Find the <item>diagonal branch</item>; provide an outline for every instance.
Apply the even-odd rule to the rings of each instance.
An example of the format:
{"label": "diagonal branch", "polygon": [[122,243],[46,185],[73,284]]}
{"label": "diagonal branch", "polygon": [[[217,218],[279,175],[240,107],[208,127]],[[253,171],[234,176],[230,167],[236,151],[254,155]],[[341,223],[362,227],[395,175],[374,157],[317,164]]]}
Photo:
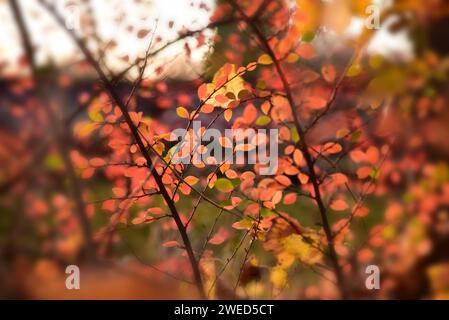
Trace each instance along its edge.
{"label": "diagonal branch", "polygon": [[124,103],[116,91],[113,85],[97,62],[97,61],[85,44],[75,33],[67,28],[63,19],[53,6],[42,0],[38,1],[55,19],[58,23],[68,34],[76,44],[83,54],[88,62],[96,71],[105,88],[108,92],[111,98],[117,105],[121,111],[134,139],[147,163],[164,200],[168,207],[174,220],[180,234],[191,265],[195,280],[196,286],[201,298],[206,298],[198,262],[195,257],[193,249],[185,227],[181,219],[180,215],[165,186],[163,183],[162,178],[157,171],[142,139],[137,128],[134,124],[128,111]]}

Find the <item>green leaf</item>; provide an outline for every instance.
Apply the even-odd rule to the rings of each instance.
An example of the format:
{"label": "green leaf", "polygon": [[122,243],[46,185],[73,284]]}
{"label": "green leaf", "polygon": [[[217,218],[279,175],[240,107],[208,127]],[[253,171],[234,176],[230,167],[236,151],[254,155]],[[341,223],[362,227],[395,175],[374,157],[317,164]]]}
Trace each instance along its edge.
{"label": "green leaf", "polygon": [[61,158],[58,154],[51,154],[53,155],[48,155],[45,159],[44,164],[45,162],[45,167],[51,170],[61,169],[63,166],[63,162]]}
{"label": "green leaf", "polygon": [[357,142],[362,135],[362,132],[361,131],[358,131],[354,132],[351,136],[352,143],[353,142]]}
{"label": "green leaf", "polygon": [[260,90],[264,90],[266,87],[266,82],[263,80],[258,80],[257,85],[256,83],[256,88]]}
{"label": "green leaf", "polygon": [[314,39],[315,35],[315,33],[313,32],[307,32],[301,37],[301,41],[306,42],[310,42]]}
{"label": "green leaf", "polygon": [[271,118],[267,116],[260,116],[256,121],[256,125],[260,126],[264,126],[270,123],[271,122]]}
{"label": "green leaf", "polygon": [[233,227],[236,229],[242,230],[243,229],[249,229],[253,227],[254,222],[250,217],[246,216],[242,219],[243,220],[238,221],[233,224]]}
{"label": "green leaf", "polygon": [[236,188],[240,186],[241,180],[237,178],[238,179],[232,179],[231,182],[235,189]]}
{"label": "green leaf", "polygon": [[250,96],[251,94],[251,92],[245,89],[241,90],[238,94],[238,99],[244,99]]}
{"label": "green leaf", "polygon": [[233,190],[234,190],[234,186],[232,182],[229,180],[225,178],[220,178],[215,182],[215,186],[219,191],[224,192],[229,192]]}
{"label": "green leaf", "polygon": [[260,213],[263,218],[272,217],[270,216],[275,216],[275,213],[267,208],[262,208],[260,212]]}
{"label": "green leaf", "polygon": [[380,169],[376,167],[373,167],[370,173],[370,177],[374,180],[377,180],[379,178],[380,174]]}
{"label": "green leaf", "polygon": [[296,128],[297,127],[292,127],[290,131],[291,131],[291,138],[294,143],[297,143],[300,139],[300,137]]}

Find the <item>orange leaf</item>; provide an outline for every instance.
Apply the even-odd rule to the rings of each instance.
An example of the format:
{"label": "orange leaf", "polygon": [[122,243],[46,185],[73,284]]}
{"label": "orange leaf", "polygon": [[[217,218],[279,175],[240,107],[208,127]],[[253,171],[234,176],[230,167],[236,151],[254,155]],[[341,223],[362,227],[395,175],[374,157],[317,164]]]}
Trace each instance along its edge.
{"label": "orange leaf", "polygon": [[276,192],[273,197],[271,201],[274,205],[278,204],[282,199],[282,190],[281,192],[280,190]]}
{"label": "orange leaf", "polygon": [[180,243],[179,245],[178,241],[168,241],[164,243],[163,242],[162,246],[167,248],[174,247],[180,247]]}
{"label": "orange leaf", "polygon": [[238,175],[234,170],[230,169],[231,170],[227,170],[225,173],[226,177],[230,179],[234,179],[238,178]]}
{"label": "orange leaf", "polygon": [[323,152],[330,154],[334,154],[338,153],[342,151],[342,147],[339,143],[329,142],[330,143],[326,143],[323,148]]}
{"label": "orange leaf", "polygon": [[379,152],[377,148],[373,146],[370,146],[366,152],[366,161],[372,164],[375,164],[379,159]]}
{"label": "orange leaf", "polygon": [[358,169],[356,173],[359,179],[363,179],[367,178],[370,174],[372,170],[372,168],[368,166],[363,166]]}
{"label": "orange leaf", "polygon": [[308,59],[313,59],[316,55],[316,51],[314,47],[310,44],[308,43],[304,43],[300,45],[296,51],[297,54],[301,57],[307,60]]}
{"label": "orange leaf", "polygon": [[268,101],[264,101],[266,102],[262,103],[261,108],[262,112],[266,115],[268,115],[271,105],[270,104]]}
{"label": "orange leaf", "polygon": [[331,64],[326,64],[321,68],[321,72],[323,76],[323,77],[326,81],[330,83],[334,81],[336,76],[336,72],[335,67]]}
{"label": "orange leaf", "polygon": [[298,149],[297,149],[294,151],[293,158],[295,162],[298,166],[301,166],[303,161],[303,156],[302,152]]}
{"label": "orange leaf", "polygon": [[189,113],[186,108],[182,107],[178,107],[176,110],[176,114],[181,118],[188,119],[189,117]]}
{"label": "orange leaf", "polygon": [[231,120],[232,116],[232,109],[227,109],[224,113],[224,117],[227,122],[229,122]]}
{"label": "orange leaf", "polygon": [[189,176],[184,179],[184,180],[188,185],[192,186],[196,184],[199,180],[197,177],[193,176]]}
{"label": "orange leaf", "polygon": [[331,175],[330,176],[330,177],[336,185],[342,185],[348,183],[348,179],[345,174],[340,173],[336,173]]}
{"label": "orange leaf", "polygon": [[307,183],[309,180],[309,176],[303,173],[299,173],[298,176],[299,181],[300,179],[301,184],[307,184]]}
{"label": "orange leaf", "polygon": [[205,100],[207,97],[207,84],[205,83],[201,85],[198,89],[198,96],[200,100]]}
{"label": "orange leaf", "polygon": [[306,108],[313,109],[320,109],[326,106],[327,102],[327,100],[321,97],[317,96],[309,96],[311,97],[306,97],[303,102],[303,103]]}
{"label": "orange leaf", "polygon": [[287,187],[291,185],[292,183],[290,179],[286,176],[282,175],[280,175],[275,177],[275,180],[282,185],[286,186]]}
{"label": "orange leaf", "polygon": [[214,111],[214,106],[210,104],[204,104],[201,109],[201,113],[202,112],[206,114],[210,113]]}
{"label": "orange leaf", "polygon": [[253,104],[248,104],[245,108],[243,113],[244,121],[247,123],[251,123],[256,119],[257,115],[257,111]]}
{"label": "orange leaf", "polygon": [[160,215],[164,214],[164,210],[163,212],[162,208],[156,207],[151,208],[147,209],[147,213],[150,213],[156,215]]}
{"label": "orange leaf", "polygon": [[363,162],[365,159],[365,154],[360,150],[354,150],[350,152],[350,157],[353,161],[357,163],[359,162]]}
{"label": "orange leaf", "polygon": [[261,55],[258,59],[258,63],[264,65],[268,65],[273,63],[273,61],[269,55],[268,54],[265,54]]}
{"label": "orange leaf", "polygon": [[331,209],[335,210],[336,211],[343,211],[347,209],[348,207],[347,203],[343,200],[334,200],[330,205]]}

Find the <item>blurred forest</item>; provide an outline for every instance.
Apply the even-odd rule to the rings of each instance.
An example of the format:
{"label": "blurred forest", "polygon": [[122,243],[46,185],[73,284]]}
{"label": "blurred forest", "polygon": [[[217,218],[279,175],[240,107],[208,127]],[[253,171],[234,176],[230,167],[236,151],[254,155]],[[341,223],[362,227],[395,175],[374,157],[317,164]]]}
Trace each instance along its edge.
{"label": "blurred forest", "polygon": [[[449,2],[444,0],[215,0],[113,0],[0,0],[0,223],[0,299],[449,299]],[[193,120],[201,120],[203,129],[243,129],[241,151],[259,150],[264,141],[278,145],[277,170],[270,175],[261,174],[262,164],[224,162],[178,164],[173,129],[186,129],[188,139],[194,139]],[[66,289],[66,266],[80,266],[81,290]],[[380,273],[380,288],[369,288],[367,266],[376,266]],[[252,129],[278,129],[276,139],[259,133],[254,140],[245,135]],[[239,142],[222,138],[220,146],[237,154]],[[211,147],[203,143],[198,151],[205,155]],[[198,156],[195,149],[186,151],[191,160]]]}

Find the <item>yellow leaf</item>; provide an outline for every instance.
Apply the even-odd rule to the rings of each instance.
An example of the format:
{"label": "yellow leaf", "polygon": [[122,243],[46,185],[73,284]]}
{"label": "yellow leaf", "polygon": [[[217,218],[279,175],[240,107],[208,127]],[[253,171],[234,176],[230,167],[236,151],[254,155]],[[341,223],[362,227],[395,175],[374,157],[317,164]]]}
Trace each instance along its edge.
{"label": "yellow leaf", "polygon": [[309,243],[305,241],[303,237],[297,234],[292,234],[289,236],[284,238],[282,242],[283,242],[283,247],[286,252],[294,256],[298,259],[303,263],[310,265],[314,264],[318,262],[322,259],[322,255],[320,251],[315,248]]}
{"label": "yellow leaf", "polygon": [[304,33],[311,32],[315,32],[322,20],[323,5],[321,1],[309,0],[296,0],[297,6],[297,11],[295,17],[295,24],[297,29]]}
{"label": "yellow leaf", "polygon": [[353,77],[357,76],[361,73],[362,69],[360,65],[361,64],[352,64],[347,71],[346,76],[349,77]]}
{"label": "yellow leaf", "polygon": [[264,65],[268,65],[273,63],[273,60],[271,58],[268,54],[264,54],[260,56],[258,60],[258,63]]}
{"label": "yellow leaf", "polygon": [[290,53],[287,57],[286,61],[289,63],[294,63],[298,61],[299,60],[299,56],[295,53]]}
{"label": "yellow leaf", "polygon": [[281,267],[277,266],[278,267],[273,268],[270,273],[270,279],[274,286],[278,288],[282,288],[286,286],[287,284],[287,272],[283,269]]}
{"label": "yellow leaf", "polygon": [[176,114],[181,118],[188,119],[189,117],[189,113],[186,108],[182,107],[178,107],[176,110]]}
{"label": "yellow leaf", "polygon": [[286,252],[281,252],[277,257],[278,262],[281,267],[285,269],[289,268],[294,262],[295,260],[295,256],[290,253]]}
{"label": "yellow leaf", "polygon": [[375,55],[370,56],[369,61],[369,65],[370,63],[371,68],[376,69],[380,68],[382,66],[383,62],[383,56],[379,54],[375,54]]}
{"label": "yellow leaf", "polygon": [[104,119],[102,115],[99,110],[95,109],[92,109],[88,111],[88,115],[91,120],[95,122],[100,122],[104,121]]}
{"label": "yellow leaf", "polygon": [[[208,104],[225,108],[229,107],[229,104],[235,102],[239,95],[239,93],[245,90],[245,82],[241,76],[241,74],[236,71],[237,67],[234,65],[226,64],[216,72],[213,78],[212,83],[207,84],[207,92],[212,92],[216,90],[213,94],[208,100]],[[223,83],[224,78],[228,79]],[[222,101],[223,97],[227,98]]]}

